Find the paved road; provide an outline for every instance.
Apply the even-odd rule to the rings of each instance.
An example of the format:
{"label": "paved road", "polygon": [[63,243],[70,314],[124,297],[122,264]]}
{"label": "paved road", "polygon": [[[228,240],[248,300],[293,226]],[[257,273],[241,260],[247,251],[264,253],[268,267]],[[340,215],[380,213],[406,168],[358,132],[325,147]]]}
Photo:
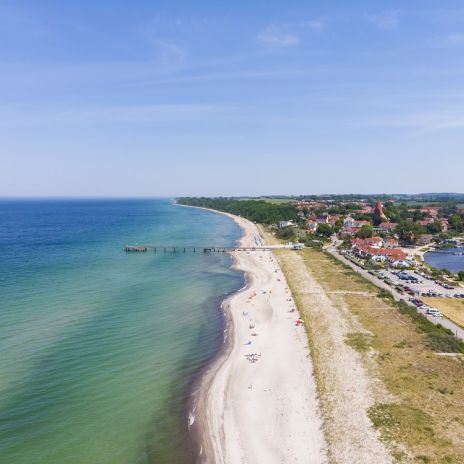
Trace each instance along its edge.
{"label": "paved road", "polygon": [[459,294],[464,293],[464,289],[458,285],[453,289],[446,289],[439,285],[434,281],[413,273],[412,271],[406,271],[407,274],[418,279],[423,283],[414,283],[409,281],[407,282],[403,281],[389,269],[386,269],[381,271],[391,280],[396,283],[400,283],[408,285],[419,297],[422,293],[426,293],[430,291],[434,292],[443,296],[449,295],[449,297],[454,297],[454,294],[458,293]]}
{"label": "paved road", "polygon": [[[372,275],[366,270],[361,268],[353,263],[338,252],[334,246],[329,246],[325,250],[337,259],[352,268],[353,270],[361,275],[378,287],[385,289],[391,293],[396,301],[402,300],[406,301],[408,297],[406,297],[398,292],[383,281]],[[435,325],[440,324],[446,328],[450,329],[459,339],[464,340],[464,330],[459,326],[447,318],[437,318],[426,314],[424,310],[416,308],[418,312],[422,314]]]}

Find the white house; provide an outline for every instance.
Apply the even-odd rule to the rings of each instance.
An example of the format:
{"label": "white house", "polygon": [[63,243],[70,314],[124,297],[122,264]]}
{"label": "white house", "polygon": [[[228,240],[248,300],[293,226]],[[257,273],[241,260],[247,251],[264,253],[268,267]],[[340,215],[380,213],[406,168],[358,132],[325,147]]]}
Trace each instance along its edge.
{"label": "white house", "polygon": [[287,221],[281,221],[278,223],[278,227],[281,228],[292,226],[296,226],[296,224],[291,220]]}
{"label": "white house", "polygon": [[351,228],[355,226],[356,221],[350,216],[349,216],[345,218],[343,222],[343,227],[346,228]]}
{"label": "white house", "polygon": [[308,221],[306,225],[306,226],[308,233],[314,233],[316,232],[318,227],[318,223],[315,221]]}

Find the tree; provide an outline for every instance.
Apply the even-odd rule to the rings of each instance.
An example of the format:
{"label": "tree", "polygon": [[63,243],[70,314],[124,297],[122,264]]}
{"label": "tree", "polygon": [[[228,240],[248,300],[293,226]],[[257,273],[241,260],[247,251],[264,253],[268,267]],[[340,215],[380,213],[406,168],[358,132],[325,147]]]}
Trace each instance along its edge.
{"label": "tree", "polygon": [[441,232],[442,231],[442,227],[440,223],[441,222],[436,221],[432,223],[427,225],[427,231],[431,234],[437,234]]}
{"label": "tree", "polygon": [[416,209],[413,213],[413,221],[416,222],[422,219],[423,217],[421,212],[420,209]]}
{"label": "tree", "polygon": [[371,222],[372,222],[372,215],[368,214],[359,213],[355,213],[350,216],[357,221],[360,221],[365,220]]}
{"label": "tree", "polygon": [[400,240],[405,243],[411,245],[416,243],[418,239],[424,232],[424,228],[419,224],[413,222],[409,220],[409,221],[400,222],[396,228],[396,232],[398,235]]}
{"label": "tree", "polygon": [[459,271],[458,274],[458,280],[463,281],[464,281],[464,271]]}
{"label": "tree", "polygon": [[461,217],[457,214],[454,214],[449,217],[449,224],[451,229],[457,232],[462,232],[463,228],[463,221]]}
{"label": "tree", "polygon": [[347,249],[351,249],[352,245],[352,240],[350,236],[348,236],[344,238],[342,243],[342,247]]}
{"label": "tree", "polygon": [[448,240],[452,238],[452,235],[446,232],[441,232],[439,235],[439,239],[443,241],[446,240]]}
{"label": "tree", "polygon": [[177,203],[193,206],[204,207],[226,212],[244,217],[252,221],[265,224],[275,224],[280,221],[291,220],[298,221],[298,211],[293,204],[277,204],[268,202],[261,200],[239,200],[231,198],[212,198],[202,197],[198,198],[192,197],[177,198]]}
{"label": "tree", "polygon": [[359,231],[356,233],[357,237],[364,239],[373,237],[373,235],[374,231],[372,226],[370,225],[363,225]]}
{"label": "tree", "polygon": [[319,235],[325,237],[329,237],[333,234],[333,230],[331,226],[327,224],[319,224],[316,232],[318,236]]}
{"label": "tree", "polygon": [[292,227],[283,227],[285,228],[278,229],[276,233],[276,237],[283,240],[295,240],[296,236],[295,233],[295,229]]}

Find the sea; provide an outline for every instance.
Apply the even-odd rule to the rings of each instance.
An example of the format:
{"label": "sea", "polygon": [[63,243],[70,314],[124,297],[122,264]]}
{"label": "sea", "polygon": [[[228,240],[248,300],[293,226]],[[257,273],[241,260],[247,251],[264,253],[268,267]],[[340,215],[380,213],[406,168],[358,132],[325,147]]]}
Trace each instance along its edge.
{"label": "sea", "polygon": [[427,252],[424,256],[425,261],[432,266],[439,269],[447,269],[454,273],[457,273],[464,270],[464,248],[448,248],[435,252],[433,251]]}
{"label": "sea", "polygon": [[148,243],[162,245],[233,246],[242,234],[239,228],[229,217],[204,210],[177,206],[169,199],[93,200],[72,199],[20,200],[0,200],[0,462],[7,464],[172,464],[193,462],[188,425],[194,418],[187,409],[193,382],[222,346],[224,338],[224,320],[220,305],[224,297],[243,286],[245,276],[231,269],[231,257],[225,253],[162,252],[126,253],[123,245]]}

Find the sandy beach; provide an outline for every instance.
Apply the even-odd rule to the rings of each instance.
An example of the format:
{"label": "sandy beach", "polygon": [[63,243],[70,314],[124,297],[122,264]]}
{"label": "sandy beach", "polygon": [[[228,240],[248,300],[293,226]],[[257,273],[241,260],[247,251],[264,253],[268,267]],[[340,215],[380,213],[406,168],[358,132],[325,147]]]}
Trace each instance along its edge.
{"label": "sandy beach", "polygon": [[[256,463],[326,463],[325,444],[311,358],[304,326],[296,323],[299,316],[282,272],[271,251],[256,252],[234,252],[235,268],[246,273],[247,286],[224,302],[224,309],[228,323],[224,351],[203,377],[202,384],[197,393],[195,409],[195,428],[200,441],[198,462],[215,464]],[[256,225],[244,219],[232,216],[243,229],[244,235],[240,242],[242,246],[260,245],[261,241]]]}

